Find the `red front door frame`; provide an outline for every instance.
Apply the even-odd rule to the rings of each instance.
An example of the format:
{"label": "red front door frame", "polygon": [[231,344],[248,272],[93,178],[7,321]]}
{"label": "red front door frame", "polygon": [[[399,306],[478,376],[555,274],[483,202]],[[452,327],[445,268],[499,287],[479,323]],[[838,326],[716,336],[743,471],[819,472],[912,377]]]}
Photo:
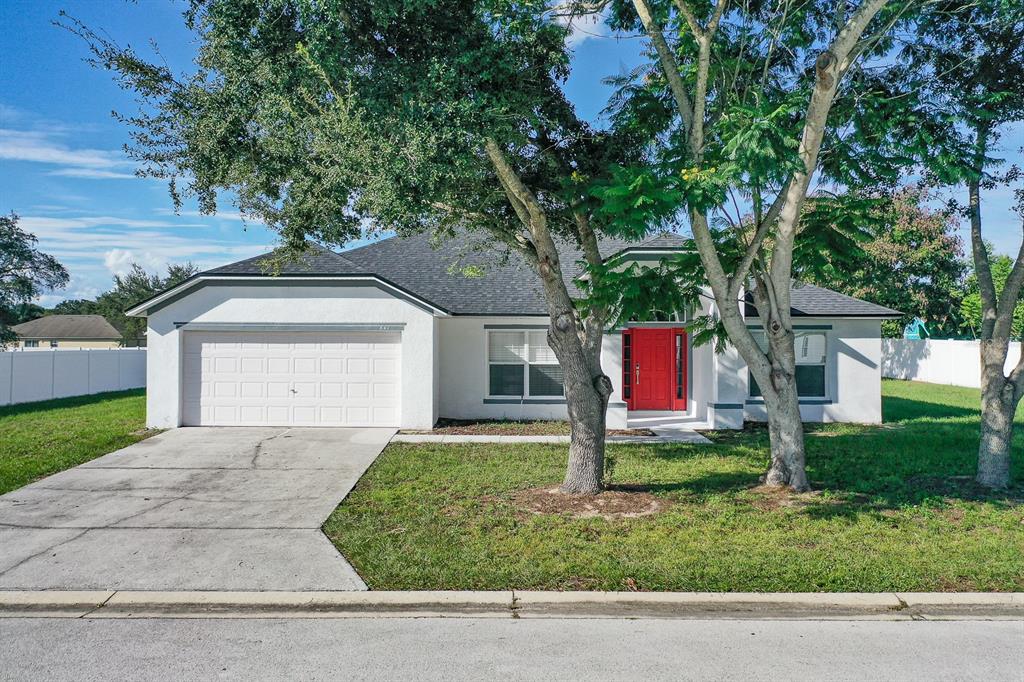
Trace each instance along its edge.
{"label": "red front door frame", "polygon": [[623,390],[628,410],[683,411],[687,409],[688,357],[686,331],[681,328],[653,327],[635,327],[623,331]]}

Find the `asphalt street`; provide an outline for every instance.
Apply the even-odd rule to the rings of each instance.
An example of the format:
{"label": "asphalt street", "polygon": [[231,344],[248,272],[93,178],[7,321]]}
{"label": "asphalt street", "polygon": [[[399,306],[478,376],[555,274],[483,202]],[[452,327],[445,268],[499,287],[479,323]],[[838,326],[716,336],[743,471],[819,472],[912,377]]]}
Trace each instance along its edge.
{"label": "asphalt street", "polygon": [[199,680],[222,679],[269,680],[293,679],[542,680],[987,680],[1024,681],[1024,621],[740,621],[736,620],[436,618],[148,619],[0,618],[0,678],[7,680]]}

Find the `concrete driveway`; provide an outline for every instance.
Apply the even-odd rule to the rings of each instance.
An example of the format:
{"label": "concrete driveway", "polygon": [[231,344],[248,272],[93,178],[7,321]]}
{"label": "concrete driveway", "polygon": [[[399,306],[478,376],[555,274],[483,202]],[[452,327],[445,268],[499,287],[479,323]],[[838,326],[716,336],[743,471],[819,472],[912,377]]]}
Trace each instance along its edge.
{"label": "concrete driveway", "polygon": [[364,590],[366,585],[322,533],[319,528],[395,433],[391,429],[182,428],[166,432],[0,497],[0,589],[231,590]]}

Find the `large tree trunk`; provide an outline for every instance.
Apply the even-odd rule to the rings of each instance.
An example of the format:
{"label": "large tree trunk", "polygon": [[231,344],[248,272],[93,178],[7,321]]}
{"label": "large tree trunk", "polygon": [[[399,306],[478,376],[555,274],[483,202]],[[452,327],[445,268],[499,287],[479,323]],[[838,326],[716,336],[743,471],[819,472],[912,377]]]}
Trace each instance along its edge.
{"label": "large tree trunk", "polygon": [[770,385],[762,390],[766,404],[769,428],[771,461],[765,479],[767,485],[788,486],[799,493],[810,489],[805,468],[805,449],[803,425],[800,413],[796,379],[796,366],[793,336],[792,332],[781,331],[775,335],[769,334],[769,344],[771,352],[771,366]]}
{"label": "large tree trunk", "polygon": [[1015,395],[1014,384],[1003,375],[1003,367],[1005,360],[1007,339],[986,339],[981,341],[981,429],[976,480],[982,485],[993,488],[1007,488],[1010,483],[1011,444],[1013,436],[1014,418],[1020,396]]}
{"label": "large tree trunk", "polygon": [[1010,485],[1010,463],[1013,422],[1017,406],[1024,394],[1024,354],[1009,376],[1004,376],[1004,367],[1008,353],[1014,310],[1024,285],[1024,242],[1000,295],[996,290],[992,275],[988,250],[983,238],[980,203],[980,180],[988,139],[988,128],[982,127],[976,131],[976,162],[977,176],[968,180],[969,214],[971,225],[972,251],[982,304],[980,353],[981,373],[981,426],[976,481],[982,485],[994,488],[1004,488]]}
{"label": "large tree trunk", "polygon": [[573,320],[563,316],[553,320],[549,333],[549,344],[555,352],[563,371],[563,380],[571,432],[571,436],[566,474],[561,488],[562,492],[573,494],[595,494],[601,491],[604,466],[606,419],[608,402],[612,387],[610,379],[600,371],[599,357],[595,358],[565,337],[570,334],[578,334]]}
{"label": "large tree trunk", "polygon": [[[551,322],[548,332],[548,342],[555,354],[563,371],[563,383],[571,430],[571,441],[566,475],[561,490],[573,494],[597,494],[601,489],[604,464],[606,411],[612,388],[611,380],[602,372],[600,362],[604,317],[595,310],[585,320],[581,319],[567,290],[561,269],[559,252],[550,232],[544,210],[532,192],[522,181],[507,159],[503,150],[493,139],[486,142],[486,151],[511,205],[531,236],[531,242],[525,249],[530,263],[539,275]],[[585,256],[592,265],[601,261],[596,238],[585,217],[577,215],[577,229]]]}

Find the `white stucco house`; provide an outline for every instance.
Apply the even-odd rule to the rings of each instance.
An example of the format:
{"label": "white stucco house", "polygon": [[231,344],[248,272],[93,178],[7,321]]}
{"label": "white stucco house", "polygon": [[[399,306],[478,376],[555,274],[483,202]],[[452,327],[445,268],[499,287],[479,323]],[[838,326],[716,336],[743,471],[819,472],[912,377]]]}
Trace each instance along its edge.
{"label": "white stucco house", "polygon": [[[537,276],[515,256],[504,259],[452,239],[435,249],[425,236],[389,239],[339,253],[316,247],[271,275],[262,256],[202,272],[132,308],[127,314],[148,317],[147,424],[157,428],[196,425],[386,426],[429,430],[439,418],[566,418],[558,363],[545,342],[548,319]],[[610,429],[639,424],[644,417],[716,428],[739,428],[745,420],[765,419],[764,406],[739,354],[731,347],[718,355],[710,346],[693,347],[681,319],[609,329],[604,341],[602,363],[614,386],[608,421]],[[880,323],[898,312],[814,286],[794,285],[792,300],[799,359],[798,378],[805,421],[880,422]],[[686,246],[681,236],[664,234],[642,243],[606,242],[601,247],[606,256],[649,263]],[[570,278],[580,274],[569,256],[562,264]],[[760,328],[755,309],[746,307],[751,328]],[[709,296],[704,311],[714,311]]]}

